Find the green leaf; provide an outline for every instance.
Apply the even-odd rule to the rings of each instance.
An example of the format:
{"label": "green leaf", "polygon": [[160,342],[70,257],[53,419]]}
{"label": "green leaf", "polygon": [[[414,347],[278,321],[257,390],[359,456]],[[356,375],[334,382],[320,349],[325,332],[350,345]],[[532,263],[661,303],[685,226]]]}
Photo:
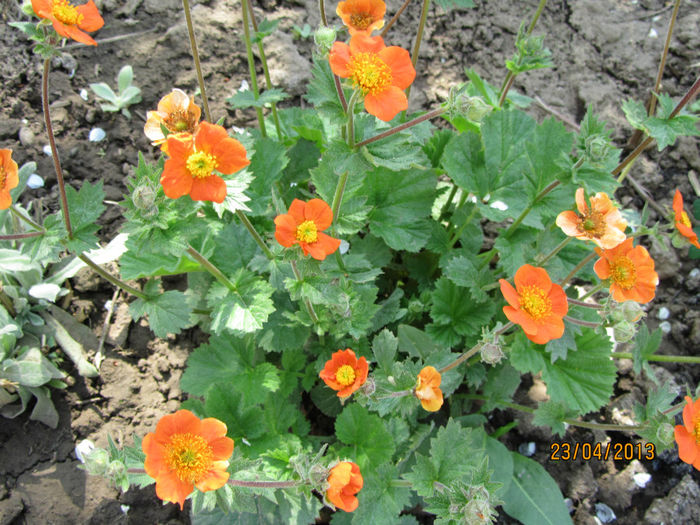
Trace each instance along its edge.
{"label": "green leaf", "polygon": [[[420,143],[416,140],[410,132],[397,133],[362,147],[360,151],[364,159],[373,166],[386,168],[395,171],[407,170],[413,167],[424,167],[428,166],[428,161]],[[366,125],[362,140],[370,138],[384,131],[388,126],[383,125],[377,128],[372,125]],[[368,122],[375,123],[376,119],[368,115],[363,115]],[[356,120],[357,125],[361,124],[362,120],[359,116]]]}
{"label": "green leaf", "polygon": [[551,362],[554,363],[558,359],[566,360],[569,350],[577,350],[575,336],[581,333],[580,327],[571,323],[565,323],[565,329],[564,334],[560,338],[552,340],[546,343],[545,351],[551,354]]}
{"label": "green leaf", "polygon": [[[527,169],[525,175],[527,182],[526,186],[531,203],[536,196],[550,184],[555,181],[563,170],[558,161],[570,153],[573,143],[573,135],[569,133],[561,122],[550,118],[535,127],[534,132],[526,142]],[[561,201],[557,198],[556,206],[561,209]],[[547,195],[540,203],[547,200]]]}
{"label": "green leaf", "polygon": [[475,300],[467,289],[459,287],[446,277],[441,277],[437,282],[432,297],[432,306],[430,314],[436,325],[447,325],[459,335],[472,337],[480,335],[480,329],[489,323],[495,312],[495,305],[493,301],[483,302]]}
{"label": "green leaf", "polygon": [[418,358],[425,362],[432,354],[437,353],[444,349],[444,346],[438,344],[428,335],[424,332],[410,325],[402,324],[398,326],[398,342],[399,350],[408,354],[409,356]]}
{"label": "green leaf", "polygon": [[13,359],[6,360],[2,363],[1,374],[3,378],[27,387],[38,387],[47,383],[53,379],[60,379],[64,378],[64,374],[52,363],[46,358],[38,348],[29,348],[22,351]]}
{"label": "green leaf", "polygon": [[504,502],[503,509],[512,517],[527,525],[564,525],[572,522],[560,490],[556,483],[543,467],[536,462],[519,454],[513,452],[513,475],[510,487],[503,497]]}
{"label": "green leaf", "polygon": [[436,0],[436,4],[443,8],[444,10],[449,11],[455,8],[460,9],[464,9],[471,8],[475,7],[473,0]]}
{"label": "green leaf", "polygon": [[207,304],[212,310],[211,315],[211,330],[218,335],[224,330],[244,332],[254,332],[261,329],[271,313],[275,310],[271,297],[274,289],[269,283],[248,270],[241,268],[230,278],[237,291],[230,290],[218,281],[213,283],[207,295]]}
{"label": "green leaf", "polygon": [[483,389],[483,394],[489,398],[484,407],[484,411],[489,411],[498,406],[500,401],[510,402],[514,393],[521,381],[520,373],[514,368],[508,364],[505,363],[492,367],[487,372],[487,377]]}
{"label": "green leaf", "polygon": [[650,333],[646,324],[642,323],[635,339],[635,344],[632,351],[633,355],[633,369],[635,374],[640,374],[643,370],[654,379],[655,375],[649,364],[648,359],[659,349],[663,334],[660,329],[656,329],[654,332]]}
{"label": "green leaf", "polygon": [[363,474],[364,482],[362,490],[358,495],[359,503],[358,509],[353,512],[353,524],[384,524],[397,523],[400,513],[404,507],[409,505],[411,493],[408,487],[395,487],[392,481],[398,478],[398,469],[393,465],[383,464]]}
{"label": "green leaf", "polygon": [[[119,105],[119,100],[118,96],[114,93],[110,86],[105,83],[91,83],[89,85],[90,89],[94,92],[97,97],[101,99],[106,100],[117,106]],[[116,107],[116,111],[120,108]]]}
{"label": "green leaf", "polygon": [[217,383],[210,387],[205,403],[205,407],[208,417],[214,417],[224,422],[227,428],[227,435],[239,443],[241,438],[252,440],[259,438],[265,433],[264,414],[257,405],[247,402],[245,397],[238,389],[234,389],[228,384]]}
{"label": "green leaf", "polygon": [[177,257],[171,254],[153,251],[146,240],[129,237],[125,244],[128,251],[122,255],[119,261],[120,265],[120,272],[123,279],[128,280],[167,275],[172,275],[201,270],[199,263],[193,261],[185,256]]}
{"label": "green leaf", "polygon": [[374,337],[372,344],[372,349],[378,366],[390,370],[394,362],[398,345],[398,338],[392,334],[389,330],[385,329]]}
{"label": "green leaf", "polygon": [[259,22],[257,30],[251,40],[252,43],[256,43],[262,41],[266,37],[272,34],[276,29],[281,19],[274,20],[270,20],[266,18]]}
{"label": "green leaf", "polygon": [[695,136],[700,134],[697,123],[700,118],[683,110],[673,118],[669,117],[676,105],[667,94],[657,95],[659,102],[657,116],[648,116],[644,104],[633,100],[627,100],[622,107],[628,120],[633,127],[644,131],[657,141],[657,146],[659,151],[670,145],[674,144],[678,136]]}
{"label": "green leaf", "polygon": [[255,152],[252,157],[249,168],[255,177],[249,188],[254,198],[249,202],[254,215],[265,215],[272,209],[271,188],[282,176],[283,172],[289,161],[286,155],[286,149],[284,145],[270,138],[260,138],[255,141]]}
{"label": "green leaf", "polygon": [[535,411],[532,423],[539,426],[549,426],[553,432],[562,438],[566,432],[566,428],[565,419],[577,416],[574,412],[568,409],[565,404],[558,402],[549,401],[541,403]]}
{"label": "green leaf", "polygon": [[367,409],[358,404],[353,403],[344,408],[340,415],[336,418],[335,427],[336,435],[339,440],[349,446],[341,450],[341,454],[345,453],[359,465],[361,470],[369,470],[372,465],[380,465],[390,460],[395,450],[395,446],[392,437],[387,430],[382,419],[375,415],[369,413]]}
{"label": "green leaf", "polygon": [[282,89],[276,88],[271,88],[259,94],[259,98],[256,98],[254,92],[250,90],[237,91],[233,96],[226,99],[233,109],[243,109],[251,107],[262,108],[269,104],[276,103],[289,97]]}
{"label": "green leaf", "polygon": [[[345,124],[346,116],[337,94],[333,74],[330,68],[329,62],[325,57],[313,56],[312,78],[308,85],[307,92],[305,96],[306,100],[318,111],[327,114],[333,124]],[[349,100],[350,91],[343,89],[347,100]]]}
{"label": "green leaf", "polygon": [[120,70],[118,74],[118,88],[120,93],[123,97],[127,95],[126,91],[131,85],[133,81],[133,69],[131,65],[124,65]]}
{"label": "green leaf", "polygon": [[184,293],[176,290],[172,290],[164,292],[159,292],[159,283],[155,280],[151,280],[144,288],[144,292],[149,298],[145,300],[138,298],[130,304],[129,309],[132,318],[136,320],[148,314],[149,326],[157,337],[163,338],[170,334],[178,334],[181,330],[189,325],[192,309]]}
{"label": "green leaf", "polygon": [[77,239],[80,239],[80,249],[74,251],[84,251],[94,248],[97,243],[97,239],[93,234],[100,228],[96,223],[105,208],[103,203],[105,195],[103,189],[103,182],[100,180],[94,184],[84,181],[79,191],[77,191],[70,186],[66,185],[66,194],[73,232],[73,236]]}
{"label": "green leaf", "polygon": [[443,272],[446,277],[455,284],[468,289],[471,295],[476,301],[483,302],[487,300],[488,296],[483,288],[493,283],[494,279],[493,275],[488,268],[480,268],[471,260],[463,255],[450,258],[443,268]]}

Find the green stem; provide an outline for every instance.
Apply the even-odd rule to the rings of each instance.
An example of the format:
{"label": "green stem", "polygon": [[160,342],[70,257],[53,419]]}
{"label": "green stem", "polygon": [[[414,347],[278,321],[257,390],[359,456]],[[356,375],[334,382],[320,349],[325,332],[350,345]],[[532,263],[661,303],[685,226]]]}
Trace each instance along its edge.
{"label": "green stem", "polygon": [[535,196],[532,203],[528,205],[513,223],[507,229],[504,233],[505,237],[509,238],[515,230],[526,217],[537,203],[542,199],[550,192],[557,187],[561,183],[559,180],[555,180],[542,190],[539,194]]}
{"label": "green stem", "polygon": [[456,184],[452,183],[452,188],[445,204],[441,210],[438,219],[439,219],[447,213],[458,190],[458,188]]}
{"label": "green stem", "polygon": [[[228,479],[227,484],[234,486],[252,488],[268,488],[272,489],[283,488],[291,488],[296,487],[302,484],[302,482],[297,480],[282,481],[244,480]],[[127,468],[127,474],[146,474],[146,470],[139,468]]]}
{"label": "green stem", "polygon": [[319,10],[322,24],[327,27],[328,25],[325,8],[325,1],[323,0],[319,0]]}
{"label": "green stem", "polygon": [[383,38],[385,38],[388,31],[394,24],[398,19],[399,17],[407,7],[411,0],[405,0],[404,4],[402,5],[389,22],[384,28],[380,35]]}
{"label": "green stem", "polygon": [[193,25],[190,11],[189,0],[183,0],[183,8],[185,15],[187,28],[197,75],[201,95],[205,114],[207,122],[213,123],[208,103],[202,70],[199,57]]}
{"label": "green stem", "polygon": [[557,245],[550,253],[540,260],[537,261],[538,266],[543,266],[553,257],[560,251],[570,242],[573,240],[573,237],[567,237]]}
{"label": "green stem", "polygon": [[360,96],[360,91],[356,89],[353,93],[348,104],[346,112],[347,118],[347,142],[350,147],[355,148],[354,116],[354,108],[356,103]]}
{"label": "green stem", "polygon": [[[304,303],[306,307],[308,313],[314,324],[318,325],[318,317],[309,299],[305,297],[304,299]],[[290,261],[293,272],[297,281],[301,282],[302,278],[295,261]]]}
{"label": "green stem", "polygon": [[274,259],[274,255],[271,251],[267,246],[262,238],[258,233],[255,228],[245,215],[241,210],[236,210],[236,214],[263,252],[267,258],[271,260]]}
{"label": "green stem", "polygon": [[73,233],[71,224],[63,174],[59,158],[50,116],[48,88],[49,82],[50,59],[46,59],[44,63],[42,81],[42,104],[45,124],[52,155],[59,190],[62,213],[66,229],[69,239],[72,239]]}
{"label": "green stem", "polygon": [[24,233],[0,235],[0,241],[12,241],[19,240],[36,237],[41,236],[45,234],[45,232],[27,232]]}
{"label": "green stem", "polygon": [[106,271],[84,254],[81,254],[77,257],[82,260],[85,264],[91,268],[99,275],[109,282],[122,289],[126,292],[134,296],[144,300],[148,300],[148,296],[139,290],[127,284],[120,279],[112,275]]}
{"label": "green stem", "polygon": [[654,94],[659,92],[670,45],[672,35],[680,4],[680,0],[675,0],[674,7],[668,28],[664,47],[661,58],[653,91],[649,99],[649,103],[647,109],[647,113],[650,117],[654,115],[656,104],[656,97]]}
{"label": "green stem", "polygon": [[24,221],[38,231],[38,232],[45,233],[45,230],[43,226],[34,221],[30,218],[18,210],[15,205],[11,205],[10,210],[16,217]]}
{"label": "green stem", "polygon": [[2,289],[2,283],[0,283],[0,304],[4,307],[7,312],[12,318],[16,317],[16,312],[14,308],[14,304],[12,299],[8,296],[5,293]]}
{"label": "green stem", "polygon": [[219,282],[233,292],[238,294],[238,290],[236,286],[222,271],[196,250],[192,246],[188,246],[186,252],[194,259]]}
{"label": "green stem", "polygon": [[[411,60],[414,68],[415,69],[417,62],[422,39],[425,27],[430,4],[430,0],[423,0],[423,5],[421,15],[414,45],[411,56]],[[411,85],[409,85],[405,91],[407,100],[410,97]]]}
{"label": "green stem", "polygon": [[595,303],[589,303],[571,298],[567,296],[568,303],[573,305],[585,307],[595,309],[602,309],[603,307],[602,305]]}
{"label": "green stem", "polygon": [[[262,39],[257,41],[258,49],[267,89],[272,88],[272,83],[264,49]],[[276,102],[271,102],[271,110],[278,138],[282,138],[281,128]],[[255,32],[258,33],[258,27],[251,1],[248,1],[248,5],[251,23]]]}
{"label": "green stem", "polygon": [[[669,355],[650,355],[643,358],[648,361],[667,362],[681,363],[700,364],[700,356],[691,356]],[[619,359],[632,359],[634,358],[632,353],[622,352],[612,352],[611,357]]]}
{"label": "green stem", "polygon": [[342,200],[343,195],[346,185],[349,174],[349,171],[344,171],[342,175],[339,177],[331,207],[333,220],[334,224],[338,220],[339,212]]}
{"label": "green stem", "polygon": [[572,323],[573,324],[586,327],[594,328],[598,328],[601,324],[602,323],[592,322],[586,321],[570,317],[571,316],[564,315],[563,319]]}
{"label": "green stem", "polygon": [[452,248],[459,238],[459,237],[463,231],[469,224],[475,215],[478,207],[475,203],[472,209],[462,225],[455,231],[452,237],[449,242],[449,247]]}
{"label": "green stem", "polygon": [[357,143],[354,147],[358,148],[382,139],[425,121],[445,113],[446,109],[441,107],[430,111],[423,115],[401,124],[377,135],[369,138]]}
{"label": "green stem", "polygon": [[[242,9],[244,32],[244,40],[246,48],[247,57],[250,77],[251,79],[251,88],[254,94],[255,100],[259,100],[259,89],[257,79],[257,74],[255,68],[255,63],[252,48],[249,23],[248,14],[249,10],[248,5],[249,0],[242,0]],[[267,135],[262,108],[256,107],[256,113],[262,137],[266,137]]]}
{"label": "green stem", "polygon": [[[347,112],[347,103],[342,87],[340,79],[337,75],[333,74],[334,83],[338,97],[344,112]],[[328,27],[328,23],[325,10],[325,0],[319,0],[319,10],[321,18],[321,22],[324,27]]]}
{"label": "green stem", "polygon": [[600,282],[590,290],[581,297],[578,299],[581,301],[585,300],[586,298],[590,297],[605,287],[605,283],[601,282]]}
{"label": "green stem", "polygon": [[578,271],[582,268],[596,256],[596,252],[591,252],[589,255],[579,262],[579,263],[564,279],[560,284],[563,288],[575,275]]}
{"label": "green stem", "polygon": [[[467,360],[478,352],[481,348],[483,344],[482,342],[479,342],[469,350],[463,354],[454,361],[448,365],[437,371],[441,374],[454,368],[460,364]],[[494,336],[498,336],[504,333],[515,324],[509,321],[509,322],[499,329],[498,331],[494,332]]]}
{"label": "green stem", "polygon": [[406,480],[398,479],[394,479],[390,481],[390,486],[395,487],[400,487],[411,488],[414,486],[413,485],[410,481]]}

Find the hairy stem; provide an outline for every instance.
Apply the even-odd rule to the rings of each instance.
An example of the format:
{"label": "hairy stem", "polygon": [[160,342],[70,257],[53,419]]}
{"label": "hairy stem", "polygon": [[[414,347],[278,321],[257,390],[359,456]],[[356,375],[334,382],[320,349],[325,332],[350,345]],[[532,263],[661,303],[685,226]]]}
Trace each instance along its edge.
{"label": "hairy stem", "polygon": [[404,4],[402,5],[389,22],[384,28],[380,35],[383,38],[385,38],[388,31],[394,24],[398,19],[399,17],[407,7],[411,0],[405,0]]}
{"label": "hairy stem", "polygon": [[274,255],[271,251],[267,246],[264,241],[255,228],[245,215],[241,210],[236,210],[236,214],[263,252],[267,258],[271,260],[274,259]]}
{"label": "hairy stem", "polygon": [[[314,324],[318,324],[319,319],[309,299],[305,297],[303,300],[306,307],[308,313]],[[302,278],[295,261],[290,261],[293,272],[297,281],[301,282]]]}
{"label": "hairy stem", "polygon": [[[437,371],[441,374],[454,368],[460,364],[467,360],[474,355],[480,350],[484,343],[479,342],[469,350],[463,354],[454,361],[448,365]],[[514,325],[514,323],[510,321],[493,334],[496,336],[498,336],[504,333]]]}
{"label": "hairy stem", "polygon": [[582,260],[574,268],[559,284],[563,287],[575,276],[578,271],[582,268],[596,256],[596,252],[592,252]]}
{"label": "hairy stem", "polygon": [[546,187],[537,195],[535,197],[532,202],[509,227],[504,233],[505,237],[508,238],[512,235],[513,231],[518,227],[530,212],[536,204],[550,192],[557,187],[561,183],[559,180],[555,180]]}
{"label": "hairy stem", "polygon": [[209,107],[206,92],[203,75],[200,62],[192,20],[190,11],[189,0],[182,0],[191,48],[201,94],[205,115],[208,122],[212,123],[212,118]]}
{"label": "hairy stem", "polygon": [[565,315],[563,319],[572,323],[573,324],[586,327],[595,328],[599,327],[601,323],[593,322],[586,321],[570,317],[571,316]]}
{"label": "hairy stem", "polygon": [[12,241],[19,240],[36,237],[43,235],[45,232],[28,232],[24,233],[0,235],[0,241]]}
{"label": "hairy stem", "polygon": [[[411,55],[411,59],[414,69],[415,69],[417,62],[422,39],[429,9],[430,4],[430,0],[423,0],[423,5],[415,42]],[[405,91],[406,93],[406,98],[409,99],[411,90],[411,85],[409,85]]]}
{"label": "hairy stem", "polygon": [[567,297],[569,304],[595,309],[602,309],[603,307],[602,305],[595,303],[589,303],[571,298]]}
{"label": "hairy stem", "polygon": [[392,128],[375,136],[366,139],[355,144],[355,149],[377,141],[416,125],[424,121],[429,120],[442,114],[447,110],[441,107],[430,111],[425,114],[406,122]]}
{"label": "hairy stem", "polygon": [[148,296],[139,290],[133,287],[106,271],[100,266],[90,259],[85,253],[78,255],[78,256],[84,263],[95,271],[99,275],[112,284],[120,288],[126,292],[134,296],[144,300],[148,300]]}
{"label": "hairy stem", "polygon": [[235,293],[239,293],[235,284],[217,267],[210,261],[191,246],[188,246],[186,252],[194,259],[208,272],[219,282],[231,291]]}
{"label": "hairy stem", "polygon": [[564,248],[567,244],[573,240],[573,237],[569,237],[567,236],[564,240],[559,243],[552,251],[543,258],[541,260],[537,260],[537,266],[544,266],[547,262]]}
{"label": "hairy stem", "polygon": [[[650,355],[643,358],[648,361],[665,362],[700,364],[700,356],[691,356],[669,355]],[[612,352],[611,357],[619,359],[633,359],[633,354],[625,352]]]}
{"label": "hairy stem", "polygon": [[[255,63],[252,48],[249,23],[248,15],[249,9],[248,5],[249,0],[242,0],[242,8],[244,35],[244,39],[251,82],[251,88],[254,94],[255,100],[259,99],[259,91],[257,79],[257,74],[255,68]],[[256,107],[256,112],[259,125],[262,136],[266,137],[267,135],[262,108]]]}
{"label": "hairy stem", "polygon": [[39,232],[44,233],[45,231],[44,227],[33,220],[18,210],[15,205],[11,205],[10,209],[11,213],[31,226]]}

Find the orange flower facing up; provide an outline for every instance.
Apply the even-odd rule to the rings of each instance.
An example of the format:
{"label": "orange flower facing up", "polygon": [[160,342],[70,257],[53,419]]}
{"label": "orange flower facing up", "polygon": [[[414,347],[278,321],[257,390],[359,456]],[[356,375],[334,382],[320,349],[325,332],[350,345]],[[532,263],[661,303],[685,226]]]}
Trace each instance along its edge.
{"label": "orange flower facing up", "polygon": [[675,225],[681,235],[687,239],[692,244],[700,250],[700,245],[697,234],[693,230],[688,214],[684,210],[682,193],[677,189],[676,190],[673,201],[673,208],[675,215]]}
{"label": "orange flower facing up", "polygon": [[305,202],[298,199],[294,199],[287,214],[277,216],[274,220],[276,226],[275,237],[280,244],[285,247],[290,247],[298,243],[303,251],[304,255],[309,255],[318,260],[324,260],[326,256],[335,252],[340,247],[340,241],[321,232],[330,226],[334,217],[331,209],[322,199],[315,199]]}
{"label": "orange flower facing up", "polygon": [[441,375],[433,366],[425,366],[418,375],[416,386],[414,389],[415,396],[419,399],[423,408],[428,411],[433,412],[438,411],[441,407],[443,403],[443,395],[440,387],[441,379]]}
{"label": "orange flower facing up", "polygon": [[19,184],[18,172],[18,165],[12,158],[12,150],[8,149],[0,149],[0,211],[9,208],[13,201],[9,192]]}
{"label": "orange flower facing up", "polygon": [[249,165],[245,149],[239,141],[229,136],[223,127],[203,121],[194,136],[184,133],[169,135],[167,141],[167,150],[170,157],[165,163],[161,181],[166,196],[175,199],[187,194],[195,201],[210,201],[222,203],[226,196],[226,183],[217,173],[229,175]]}
{"label": "orange flower facing up", "polygon": [[391,121],[398,112],[408,109],[408,102],[404,91],[413,81],[416,74],[408,51],[396,46],[386,47],[383,40],[380,36],[371,37],[365,34],[358,33],[351,37],[349,46],[341,42],[334,42],[329,55],[329,60],[332,72],[342,78],[350,78],[354,86],[362,92],[366,111],[384,121]]}
{"label": "orange flower facing up", "polygon": [[601,258],[594,264],[594,270],[599,279],[611,279],[610,291],[614,300],[620,303],[630,300],[644,304],[652,300],[655,295],[655,289],[659,281],[658,276],[654,269],[654,261],[643,246],[633,247],[633,238],[630,237],[615,248],[607,250],[595,249]]}
{"label": "orange flower facing up", "polygon": [[352,512],[357,509],[359,502],[355,495],[363,488],[363,478],[360,472],[359,466],[353,462],[343,461],[334,466],[330,471],[328,478],[329,487],[326,493],[326,499],[335,506],[347,512]]}
{"label": "orange flower facing up", "polygon": [[359,33],[363,33],[369,35],[375,30],[381,29],[384,25],[384,18],[386,11],[386,5],[384,1],[380,0],[347,0],[339,2],[336,12],[348,29],[351,36]]}
{"label": "orange flower facing up", "polygon": [[227,428],[224,423],[214,418],[199,419],[192,412],[183,409],[161,418],[156,427],[156,431],[145,436],[142,443],[142,449],[146,456],[144,467],[147,474],[156,480],[156,494],[161,500],[177,503],[183,508],[185,500],[195,487],[203,492],[220,489],[227,481],[230,475],[226,470],[234,448],[234,441],[226,436]]}
{"label": "orange flower facing up", "polygon": [[[186,133],[195,134],[200,120],[201,110],[194,102],[194,97],[188,97],[186,93],[179,89],[173,89],[171,93],[164,96],[158,103],[157,111],[149,111],[144,129],[146,136],[152,141],[152,145],[156,146],[167,143],[166,138],[160,126],[164,126],[170,133]],[[167,154],[167,150],[163,151]]]}
{"label": "orange flower facing up", "polygon": [[683,425],[679,425],[675,426],[674,431],[675,439],[678,445],[679,453],[679,458],[684,462],[693,465],[696,469],[700,470],[700,398],[694,401],[688,396],[685,397],[686,405],[683,411]]}
{"label": "orange flower facing up", "polygon": [[104,25],[104,21],[99,12],[93,0],[89,0],[86,4],[75,6],[68,0],[31,0],[32,7],[37,16],[51,21],[54,29],[61,36],[72,39],[87,45],[97,45],[96,41],[83,31],[93,32],[98,30]]}
{"label": "orange flower facing up", "polygon": [[365,383],[368,373],[368,364],[364,356],[357,359],[355,353],[350,349],[336,351],[330,360],[326,362],[324,369],[319,374],[320,378],[332,389],[338,391],[338,396],[341,400],[346,398],[356,391]]}
{"label": "orange flower facing up", "polygon": [[560,213],[555,222],[564,232],[568,236],[576,237],[581,240],[591,240],[602,248],[607,249],[613,248],[625,240],[626,236],[624,232],[627,226],[626,220],[621,216],[620,212],[613,204],[607,194],[600,192],[590,199],[591,204],[590,209],[585,201],[583,187],[576,190],[575,199],[580,216],[570,210]]}
{"label": "orange flower facing up", "polygon": [[537,344],[544,344],[551,340],[561,338],[564,332],[564,326],[563,317],[568,313],[568,302],[565,292],[561,286],[552,282],[545,269],[525,264],[517,270],[514,278],[515,288],[507,281],[503,279],[499,280],[501,291],[509,305],[503,307],[503,312],[510,321],[520,325],[528,339]]}

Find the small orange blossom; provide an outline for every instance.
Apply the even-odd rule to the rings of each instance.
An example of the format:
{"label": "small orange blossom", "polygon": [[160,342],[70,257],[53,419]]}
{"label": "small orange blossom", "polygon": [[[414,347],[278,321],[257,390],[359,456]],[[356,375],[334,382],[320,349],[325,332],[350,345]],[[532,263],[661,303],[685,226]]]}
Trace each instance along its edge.
{"label": "small orange blossom", "polygon": [[423,408],[428,411],[433,412],[438,411],[441,407],[443,403],[443,395],[440,387],[441,379],[441,375],[433,366],[425,366],[417,376],[417,382],[414,391],[416,396],[420,401]]}
{"label": "small orange blossom", "polygon": [[319,374],[320,378],[331,388],[338,391],[338,397],[342,399],[346,398],[359,389],[366,381],[368,373],[368,364],[364,356],[357,359],[355,353],[350,349],[336,351],[330,360],[326,362],[324,369]]}
{"label": "small orange blossom", "polygon": [[191,412],[183,409],[174,414],[163,416],[157,424],[155,433],[149,433],[143,438],[142,449],[146,456],[144,467],[148,475],[156,480],[156,494],[161,500],[177,503],[183,508],[185,500],[195,487],[204,492],[221,488],[229,480],[228,461],[233,452],[235,442],[226,436],[227,429],[224,423],[214,418],[208,418],[201,420]]}
{"label": "small orange blossom", "polygon": [[194,136],[187,133],[179,133],[168,136],[167,147],[169,158],[165,163],[161,181],[166,197],[175,199],[188,194],[194,201],[210,201],[222,203],[226,196],[226,183],[217,173],[229,175],[249,165],[245,149],[239,141],[229,136],[223,127],[203,121]]}
{"label": "small orange blossom", "polygon": [[381,29],[384,25],[384,16],[386,12],[386,5],[384,1],[380,0],[348,0],[339,2],[336,13],[347,27],[351,36],[358,33],[370,34],[375,30]]}
{"label": "small orange blossom", "polygon": [[399,111],[407,110],[408,102],[404,91],[413,81],[416,74],[408,51],[396,46],[386,47],[383,40],[380,36],[371,37],[365,34],[358,33],[351,37],[349,46],[341,42],[334,42],[329,55],[329,60],[332,72],[342,78],[350,78],[354,86],[363,93],[366,111],[384,121],[391,121]]}
{"label": "small orange blossom", "polygon": [[186,93],[179,89],[174,89],[159,101],[156,111],[147,111],[147,121],[144,127],[144,132],[154,146],[165,144],[167,140],[161,128],[161,124],[171,133],[185,133],[195,134],[198,126],[201,114],[201,108],[194,103],[194,97],[188,97]]}
{"label": "small orange blossom", "polygon": [[683,410],[683,425],[679,425],[675,426],[674,431],[675,439],[678,445],[679,453],[679,458],[684,462],[693,465],[696,469],[700,470],[700,398],[694,401],[690,396],[685,396],[686,405]]}
{"label": "small orange blossom", "polygon": [[675,215],[675,225],[681,235],[687,239],[692,244],[700,250],[700,244],[698,241],[698,235],[694,232],[688,215],[684,210],[682,193],[677,189],[676,190],[673,201],[673,208]]}
{"label": "small orange blossom", "polygon": [[347,512],[352,512],[357,509],[359,502],[355,495],[363,488],[363,478],[360,472],[359,466],[353,462],[343,461],[334,466],[330,471],[328,478],[329,487],[326,493],[326,499],[335,506]]}
{"label": "small orange blossom", "polygon": [[0,211],[9,208],[12,203],[12,200],[10,190],[16,187],[19,183],[18,172],[18,165],[12,158],[12,150],[8,149],[0,149]]}
{"label": "small orange blossom", "polygon": [[91,32],[96,31],[105,24],[93,0],[89,0],[86,4],[75,6],[68,0],[31,0],[32,7],[37,16],[51,21],[54,29],[61,36],[72,39],[87,45],[97,45],[96,41],[83,31]]}
{"label": "small orange blossom", "polygon": [[575,195],[576,204],[580,215],[570,210],[565,211],[559,214],[555,223],[562,229],[567,236],[575,237],[581,240],[591,240],[603,249],[613,248],[625,240],[624,230],[628,227],[626,220],[621,216],[620,212],[613,204],[607,194],[600,192],[590,199],[591,204],[590,209],[585,201],[583,188],[578,188]]}
{"label": "small orange blossom", "polygon": [[321,232],[330,226],[334,217],[331,208],[322,199],[315,199],[305,202],[298,199],[294,199],[287,214],[278,215],[274,220],[276,226],[275,237],[280,244],[285,247],[290,247],[298,243],[303,251],[304,255],[309,255],[318,260],[324,260],[326,256],[335,252],[340,247],[340,240],[327,235]]}
{"label": "small orange blossom", "polygon": [[607,250],[595,249],[601,258],[594,264],[594,270],[599,279],[611,279],[610,291],[614,300],[621,303],[630,300],[644,304],[649,302],[655,297],[655,289],[659,282],[658,275],[654,269],[654,261],[644,246],[633,247],[633,238],[631,237],[614,248]]}
{"label": "small orange blossom", "polygon": [[509,304],[503,307],[503,312],[510,321],[520,325],[528,339],[537,344],[544,344],[551,340],[561,338],[564,332],[564,325],[563,318],[568,311],[568,302],[565,292],[561,286],[552,282],[545,269],[525,264],[517,270],[514,278],[515,288],[507,281],[503,279],[499,280],[502,294]]}

